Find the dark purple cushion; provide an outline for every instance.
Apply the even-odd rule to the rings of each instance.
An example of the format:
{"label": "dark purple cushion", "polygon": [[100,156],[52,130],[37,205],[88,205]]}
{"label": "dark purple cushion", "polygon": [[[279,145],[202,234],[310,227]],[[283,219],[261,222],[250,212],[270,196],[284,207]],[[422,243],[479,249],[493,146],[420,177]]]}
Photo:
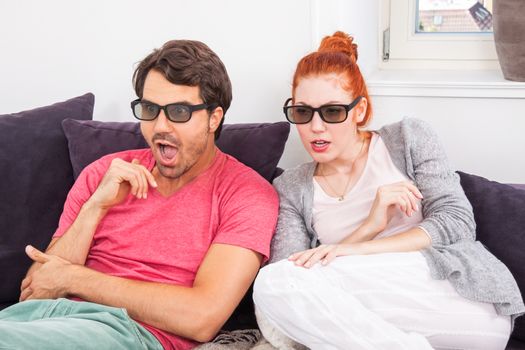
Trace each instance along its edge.
{"label": "dark purple cushion", "polygon": [[[270,182],[273,177],[278,163],[283,152],[290,128],[288,122],[277,122],[275,123],[236,124],[224,125],[220,137],[216,142],[219,148],[255,170]],[[62,124],[65,133],[68,140],[71,162],[73,166],[74,176],[77,177],[85,166],[104,155],[124,150],[148,147],[140,132],[139,123],[125,122],[112,122],[65,120]]]}
{"label": "dark purple cushion", "polygon": [[525,190],[525,184],[510,184],[510,186],[511,186],[518,189]]}
{"label": "dark purple cushion", "polygon": [[521,341],[513,337],[511,337],[505,349],[506,350],[521,350],[525,349],[525,341]]}
{"label": "dark purple cushion", "polygon": [[[490,251],[508,267],[516,280],[523,296],[525,291],[525,190],[520,189],[466,173],[458,172],[461,179],[461,184],[473,208],[477,227],[476,231],[477,239],[483,243]],[[525,341],[525,323],[523,317],[517,319],[512,337]]]}
{"label": "dark purple cushion", "polygon": [[48,106],[22,112],[0,116],[0,180],[0,243],[0,302],[12,302],[18,300],[20,283],[30,264],[30,260],[25,256],[24,247],[29,243],[42,249],[47,246],[58,222],[66,196],[74,180],[66,140],[60,123],[67,118],[87,120],[93,118],[94,94],[88,94]]}

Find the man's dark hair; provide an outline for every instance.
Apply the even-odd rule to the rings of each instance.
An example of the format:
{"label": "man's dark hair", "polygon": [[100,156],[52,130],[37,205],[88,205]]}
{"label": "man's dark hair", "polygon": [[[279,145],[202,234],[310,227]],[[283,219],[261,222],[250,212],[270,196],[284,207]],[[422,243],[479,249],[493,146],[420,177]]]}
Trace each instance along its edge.
{"label": "man's dark hair", "polygon": [[[145,79],[151,69],[161,72],[167,80],[174,84],[199,87],[201,100],[212,108],[221,107],[225,114],[231,103],[232,95],[231,83],[224,65],[217,55],[206,45],[202,42],[189,40],[172,40],[165,43],[160,49],[156,49],[140,62],[133,75],[133,82],[135,91],[138,97],[142,99]],[[224,118],[215,132],[215,140],[219,138]]]}

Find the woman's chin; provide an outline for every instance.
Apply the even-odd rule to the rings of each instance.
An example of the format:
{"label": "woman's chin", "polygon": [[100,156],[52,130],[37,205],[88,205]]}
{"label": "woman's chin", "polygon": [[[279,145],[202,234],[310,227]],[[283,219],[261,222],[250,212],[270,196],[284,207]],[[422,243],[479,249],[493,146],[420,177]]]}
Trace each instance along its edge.
{"label": "woman's chin", "polygon": [[318,163],[324,163],[328,162],[334,158],[328,154],[324,153],[321,154],[316,152],[309,152],[310,155],[313,160]]}

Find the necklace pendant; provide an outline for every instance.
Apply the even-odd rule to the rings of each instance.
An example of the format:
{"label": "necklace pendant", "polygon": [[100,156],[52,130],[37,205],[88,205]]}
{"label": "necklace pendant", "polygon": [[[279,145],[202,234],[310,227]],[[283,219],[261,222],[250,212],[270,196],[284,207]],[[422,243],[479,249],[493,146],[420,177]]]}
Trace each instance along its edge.
{"label": "necklace pendant", "polygon": [[344,196],[340,196],[338,199],[338,201],[343,201],[344,200]]}

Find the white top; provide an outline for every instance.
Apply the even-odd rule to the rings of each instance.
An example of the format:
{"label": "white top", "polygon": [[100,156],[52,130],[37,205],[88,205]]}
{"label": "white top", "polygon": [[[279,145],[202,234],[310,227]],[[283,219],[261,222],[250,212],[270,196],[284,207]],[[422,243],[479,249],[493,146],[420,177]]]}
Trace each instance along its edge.
{"label": "white top", "polygon": [[[394,164],[382,139],[377,133],[373,133],[370,143],[366,165],[360,177],[354,186],[344,197],[342,201],[325,193],[314,177],[313,220],[313,227],[318,235],[319,241],[323,244],[334,244],[339,242],[355,231],[364,220],[368,217],[379,186],[409,180],[404,174],[400,172]],[[417,200],[419,210],[413,213],[410,217],[396,207],[392,207],[392,215],[385,230],[376,236],[375,239],[396,234],[417,226],[423,219],[420,200]]]}

